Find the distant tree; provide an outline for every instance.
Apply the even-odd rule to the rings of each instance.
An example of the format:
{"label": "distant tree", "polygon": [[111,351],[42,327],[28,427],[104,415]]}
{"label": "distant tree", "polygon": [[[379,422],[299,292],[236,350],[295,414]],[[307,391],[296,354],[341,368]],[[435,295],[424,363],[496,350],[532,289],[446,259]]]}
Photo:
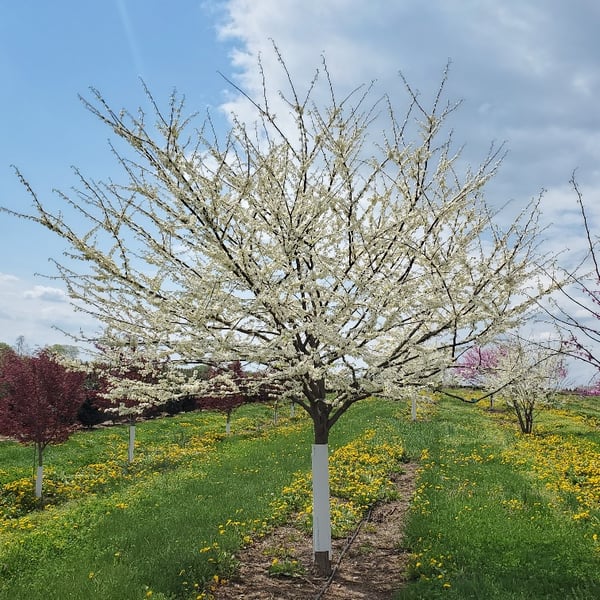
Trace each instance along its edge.
{"label": "distant tree", "polygon": [[559,349],[515,337],[510,340],[483,349],[476,347],[469,351],[464,358],[464,362],[458,369],[465,374],[469,381],[476,381],[489,395],[501,393],[508,407],[512,409],[518,421],[520,429],[523,433],[532,433],[535,414],[538,409],[555,403],[559,389],[567,374],[564,358]]}
{"label": "distant tree", "polygon": [[152,348],[142,348],[134,336],[116,334],[107,329],[97,345],[97,359],[93,366],[101,386],[96,404],[102,404],[104,412],[128,420],[129,426],[128,463],[133,462],[137,421],[139,417],[152,415],[156,408],[164,405],[174,397],[186,395],[186,390],[176,390],[185,380],[185,374],[179,370],[171,369],[167,374],[164,360],[152,353]]}
{"label": "distant tree", "polygon": [[246,384],[246,376],[239,361],[235,361],[223,368],[216,368],[214,367],[209,370],[205,386],[205,390],[197,400],[197,405],[201,408],[214,410],[225,413],[226,417],[226,434],[229,435],[231,430],[231,417],[234,410],[244,404],[248,399]]}
{"label": "distant tree", "polygon": [[[504,349],[502,346],[490,346],[484,347],[476,345],[470,348],[463,354],[454,371],[459,377],[463,383],[473,387],[485,387],[489,377],[495,370],[498,366],[499,360]],[[490,408],[493,408],[494,394],[493,389],[488,395],[490,399]]]}
{"label": "distant tree", "polygon": [[29,354],[30,352],[29,348],[23,335],[19,335],[15,342],[14,349],[17,354],[22,355]]}
{"label": "distant tree", "polygon": [[444,101],[445,76],[430,105],[406,84],[406,103],[398,108],[398,96],[377,95],[374,86],[358,86],[351,94],[338,93],[325,65],[300,92],[277,49],[273,50],[286,80],[285,89],[272,89],[259,63],[264,88],[257,94],[241,91],[255,122],[233,114],[230,129],[220,136],[210,116],[200,125],[184,114],[183,102],[175,93],[165,111],[147,94],[154,112],[114,110],[98,91],[84,105],[120,139],[111,147],[123,169],[124,181],[94,181],[81,174],[80,190],[61,195],[62,205],[43,202],[19,172],[33,200],[33,211],[11,212],[50,229],[68,242],[73,262],[57,266],[74,303],[124,335],[139,338],[147,351],[157,339],[165,356],[217,366],[239,359],[262,367],[313,420],[313,543],[315,562],[322,573],[330,573],[331,533],[328,469],[328,442],[331,429],[352,405],[375,394],[401,399],[408,388],[435,384],[462,350],[478,340],[480,344],[515,326],[550,287],[538,280],[539,264],[546,261],[537,254],[537,205],[529,206],[503,231],[484,198],[484,189],[502,159],[502,149],[493,148],[475,168],[465,168],[447,123],[457,104]]}
{"label": "distant tree", "polygon": [[477,345],[468,349],[463,355],[454,370],[464,382],[475,387],[484,385],[486,380],[487,375],[497,367],[499,358],[503,347],[495,346],[482,347]]}
{"label": "distant tree", "polygon": [[0,366],[0,386],[3,392],[0,402],[0,433],[13,438],[22,443],[34,445],[37,464],[37,470],[35,491],[37,498],[42,496],[43,464],[43,451],[49,444],[63,442],[70,436],[77,418],[77,413],[84,399],[84,373],[69,370],[47,351],[43,350],[30,355],[21,355],[15,352],[4,353]]}
{"label": "distant tree", "polygon": [[64,357],[68,359],[75,360],[79,355],[79,349],[77,346],[65,344],[54,344],[47,347],[48,351],[54,354]]}
{"label": "distant tree", "polygon": [[550,314],[554,322],[567,336],[565,350],[570,356],[591,366],[596,373],[590,385],[583,391],[591,395],[600,395],[600,256],[599,251],[600,237],[592,233],[582,193],[573,173],[570,182],[574,190],[579,209],[588,251],[587,257],[576,271],[569,270],[567,282],[571,285],[564,285],[560,288],[562,296],[550,298],[553,309]]}

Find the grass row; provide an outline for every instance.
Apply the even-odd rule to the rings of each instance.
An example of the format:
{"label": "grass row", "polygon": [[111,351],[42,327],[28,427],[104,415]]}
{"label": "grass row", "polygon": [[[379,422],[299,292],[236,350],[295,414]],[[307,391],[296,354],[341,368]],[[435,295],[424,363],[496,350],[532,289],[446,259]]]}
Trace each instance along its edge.
{"label": "grass row", "polygon": [[536,436],[525,436],[517,433],[510,415],[504,411],[492,413],[454,402],[441,402],[437,416],[427,426],[429,439],[421,449],[422,470],[403,543],[413,551],[408,573],[413,582],[397,593],[397,600],[424,598],[489,599],[526,599],[548,598],[582,600],[600,597],[600,438],[597,421],[570,411],[550,412],[540,417]]}
{"label": "grass row", "polygon": [[[309,420],[301,417],[272,426],[272,414],[263,406],[250,406],[238,411],[231,437],[223,437],[223,416],[201,413],[148,422],[139,426],[135,464],[126,466],[126,430],[110,429],[79,433],[67,443],[50,450],[46,462],[54,467],[52,477],[62,487],[45,510],[32,512],[5,494],[4,517],[0,522],[0,598],[55,599],[206,598],[206,590],[235,573],[237,550],[269,527],[297,512],[310,524],[308,472],[312,437]],[[360,402],[332,430],[332,487],[344,501],[334,505],[334,521],[348,526],[367,504],[390,493],[382,475],[406,454],[421,463],[421,472],[401,547],[410,549],[409,582],[398,591],[396,599],[427,598],[555,598],[579,600],[600,597],[600,509],[599,411],[589,398],[564,411],[548,412],[540,421],[536,436],[519,436],[510,415],[448,400],[421,404],[419,422],[410,422],[408,405],[373,400]],[[29,450],[4,442],[0,446],[0,486],[20,488],[31,473]],[[343,466],[351,462],[383,464],[383,471],[372,471],[368,478],[379,486],[371,488]]]}
{"label": "grass row", "polygon": [[[80,497],[57,498],[43,510],[5,517],[0,528],[0,598],[76,599],[199,598],[209,582],[220,581],[234,573],[236,566],[235,552],[253,536],[287,515],[276,510],[283,488],[293,485],[295,474],[309,471],[312,433],[308,419],[281,420],[274,428],[271,414],[262,407],[244,407],[239,411],[231,437],[218,436],[223,426],[222,417],[201,413],[145,423],[138,427],[138,446],[134,466],[126,466],[126,430],[111,429],[79,434],[66,443],[53,449],[50,459],[64,487],[75,486]],[[331,438],[332,450],[357,439],[367,429],[378,429],[379,420],[398,408],[394,406],[372,403],[372,410],[355,411]],[[102,486],[90,483],[103,462],[111,463],[110,477],[102,473]],[[3,459],[5,486],[12,475],[20,475],[27,462],[9,469]],[[0,449],[10,455],[18,450],[10,444],[1,444]],[[87,487],[79,483],[88,470]]]}

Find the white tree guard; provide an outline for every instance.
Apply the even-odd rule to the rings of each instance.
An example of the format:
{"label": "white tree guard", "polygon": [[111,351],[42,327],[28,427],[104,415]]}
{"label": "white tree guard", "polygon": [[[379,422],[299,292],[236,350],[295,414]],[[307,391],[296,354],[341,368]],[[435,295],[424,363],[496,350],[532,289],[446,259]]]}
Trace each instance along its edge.
{"label": "white tree guard", "polygon": [[40,465],[37,468],[36,480],[35,487],[35,494],[36,498],[41,498],[42,494],[43,473],[44,467]]}
{"label": "white tree guard", "polygon": [[132,464],[134,457],[135,435],[135,425],[129,425],[129,434],[128,457],[128,462]]}
{"label": "white tree guard", "polygon": [[313,502],[313,552],[328,552],[331,559],[331,526],[330,503],[329,484],[328,461],[328,444],[312,444],[312,451]]}

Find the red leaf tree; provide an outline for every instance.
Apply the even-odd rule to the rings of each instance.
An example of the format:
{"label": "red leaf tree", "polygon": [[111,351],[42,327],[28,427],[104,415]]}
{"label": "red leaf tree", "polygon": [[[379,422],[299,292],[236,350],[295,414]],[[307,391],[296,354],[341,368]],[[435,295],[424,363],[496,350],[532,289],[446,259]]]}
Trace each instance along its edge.
{"label": "red leaf tree", "polygon": [[3,353],[0,365],[0,434],[11,437],[24,444],[34,443],[38,466],[36,484],[36,496],[41,497],[43,470],[43,451],[49,444],[63,442],[69,437],[77,420],[77,413],[85,397],[84,388],[85,374],[68,369],[46,350],[42,350],[32,355],[20,355],[12,351]]}

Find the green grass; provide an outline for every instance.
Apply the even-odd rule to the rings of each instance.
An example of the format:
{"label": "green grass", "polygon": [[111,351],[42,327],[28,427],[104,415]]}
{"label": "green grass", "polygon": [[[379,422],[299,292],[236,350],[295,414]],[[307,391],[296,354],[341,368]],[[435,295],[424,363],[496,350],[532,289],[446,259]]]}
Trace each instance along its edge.
{"label": "green grass", "polygon": [[[397,600],[428,598],[483,599],[520,599],[555,598],[588,599],[600,597],[600,548],[596,537],[600,531],[598,492],[587,518],[578,520],[582,507],[573,502],[573,491],[548,488],[547,483],[558,474],[534,469],[541,459],[535,445],[543,443],[545,433],[532,437],[518,435],[509,413],[491,414],[475,407],[454,402],[441,402],[437,416],[427,424],[429,440],[423,447],[423,470],[411,511],[403,544],[413,552],[409,570],[412,582],[397,593]],[[595,441],[596,476],[600,475],[600,436],[574,415],[571,419],[549,412],[538,418],[538,429],[545,432],[560,421],[564,431],[560,440],[571,443],[579,437]],[[576,461],[583,456],[583,452],[571,458]]]}
{"label": "green grass", "polygon": [[[193,599],[216,572],[223,578],[236,572],[235,552],[261,529],[272,513],[272,505],[298,473],[310,469],[311,426],[307,418],[283,419],[274,428],[272,411],[262,406],[244,406],[233,415],[232,436],[224,438],[225,416],[203,412],[145,422],[138,426],[135,464],[127,466],[127,429],[120,426],[75,434],[68,442],[47,450],[46,463],[57,486],[55,505],[0,520],[0,598],[5,600],[130,599],[152,598]],[[568,411],[540,413],[537,435],[531,438],[518,435],[510,413],[491,413],[471,404],[442,400],[434,407],[427,405],[418,422],[410,422],[408,405],[369,400],[356,404],[333,429],[330,442],[333,450],[351,442],[367,430],[376,430],[378,436],[399,435],[410,458],[420,461],[422,469],[405,534],[397,543],[411,552],[408,583],[397,593],[397,599],[445,598],[466,599],[554,598],[579,600],[600,597],[600,574],[599,512],[592,480],[600,445],[593,399],[580,399]],[[0,485],[31,476],[31,449],[6,442],[0,443]]]}
{"label": "green grass", "polygon": [[[181,454],[194,435],[204,435],[225,428],[222,416],[203,413],[147,422],[138,427],[138,444],[136,460],[128,477],[117,478],[99,494],[70,501],[31,515],[23,525],[32,525],[31,531],[7,532],[1,539],[5,543],[0,560],[0,598],[90,598],[117,599],[142,598],[147,588],[184,598],[187,589],[211,577],[216,567],[199,553],[200,548],[218,543],[220,560],[239,546],[240,540],[235,531],[219,534],[219,525],[232,518],[250,521],[266,518],[270,500],[290,479],[295,470],[307,467],[310,455],[309,427],[306,420],[290,428],[267,430],[262,407],[241,411],[237,424],[252,422],[252,427],[229,439],[216,442],[209,452],[189,456]],[[110,430],[79,434],[67,443],[53,449],[52,457],[57,469],[71,475],[76,472],[78,459],[98,461],[98,457],[120,454],[123,458],[119,467],[126,473],[126,431]],[[160,450],[170,446],[173,458]],[[93,444],[98,455],[87,452]],[[123,442],[114,447],[121,436]]]}

